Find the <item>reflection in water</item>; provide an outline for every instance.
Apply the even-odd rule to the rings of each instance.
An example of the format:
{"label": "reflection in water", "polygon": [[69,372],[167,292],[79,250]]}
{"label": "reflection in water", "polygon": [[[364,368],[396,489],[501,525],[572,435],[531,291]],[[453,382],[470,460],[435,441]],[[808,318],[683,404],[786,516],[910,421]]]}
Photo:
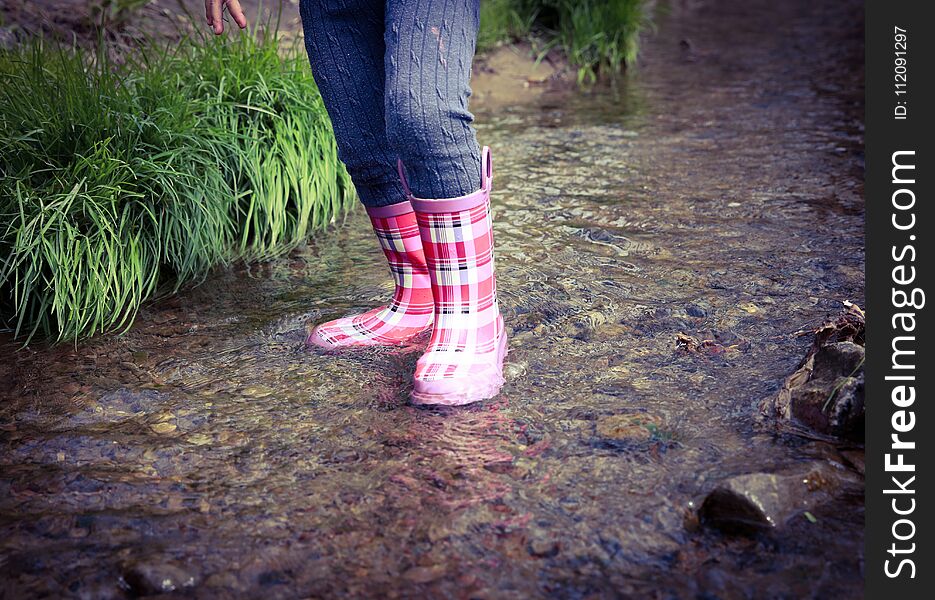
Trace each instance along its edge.
{"label": "reflection in water", "polygon": [[[0,368],[11,389],[0,391],[2,581],[17,595],[64,594],[101,598],[144,592],[154,581],[194,587],[198,597],[319,595],[496,597],[642,595],[655,588],[676,596],[744,596],[768,586],[778,595],[848,596],[860,589],[861,499],[832,508],[767,539],[732,540],[685,527],[691,502],[725,476],[778,465],[830,450],[758,431],[753,409],[794,368],[809,340],[793,335],[863,294],[860,35],[849,29],[853,7],[830,2],[727,3],[673,10],[639,66],[616,91],[544,96],[537,105],[486,113],[478,106],[481,141],[496,149],[495,215],[501,301],[511,338],[506,387],[495,401],[460,409],[423,410],[408,405],[409,378],[421,347],[325,355],[303,347],[305,326],[385,300],[392,286],[360,210],[284,260],[218,273],[204,284],[148,308],[128,335],[12,354]],[[724,352],[703,354],[678,351],[678,333],[717,340]]]}

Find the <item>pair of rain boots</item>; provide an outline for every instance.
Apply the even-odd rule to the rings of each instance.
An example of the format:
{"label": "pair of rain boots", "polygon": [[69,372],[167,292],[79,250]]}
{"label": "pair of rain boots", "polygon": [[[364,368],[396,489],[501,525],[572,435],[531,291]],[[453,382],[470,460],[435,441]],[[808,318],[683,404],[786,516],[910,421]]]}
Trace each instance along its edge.
{"label": "pair of rain boots", "polygon": [[503,384],[502,367],[508,343],[497,302],[490,203],[492,166],[489,148],[484,147],[482,155],[482,172],[479,190],[466,196],[437,200],[415,198],[409,189],[401,163],[398,169],[408,200],[394,205],[366,209],[395,281],[395,292],[389,304],[361,314],[342,318],[316,326],[309,336],[308,343],[330,350],[364,346],[405,344],[426,330],[433,329],[425,354],[416,363],[412,400],[415,404],[436,405],[461,405],[491,398],[497,394]]}

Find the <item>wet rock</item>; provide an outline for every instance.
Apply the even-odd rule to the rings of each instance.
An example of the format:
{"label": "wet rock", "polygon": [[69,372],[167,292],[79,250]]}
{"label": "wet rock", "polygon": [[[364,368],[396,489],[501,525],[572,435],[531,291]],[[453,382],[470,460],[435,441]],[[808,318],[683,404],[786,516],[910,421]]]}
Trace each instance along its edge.
{"label": "wet rock", "polygon": [[168,434],[173,432],[177,429],[177,425],[173,423],[167,422],[163,422],[152,425],[151,428],[155,433],[160,434]]}
{"label": "wet rock", "polygon": [[131,563],[124,567],[122,577],[132,595],[145,596],[175,592],[188,588],[193,588],[197,582],[196,576],[176,564],[165,562],[150,562],[146,561]]}
{"label": "wet rock", "polygon": [[290,574],[280,570],[269,570],[260,573],[257,579],[258,584],[262,586],[283,585],[288,585],[292,580]]}
{"label": "wet rock", "polygon": [[239,580],[235,574],[228,572],[212,573],[205,581],[204,586],[212,588],[222,588],[237,589],[241,586]]}
{"label": "wet rock", "polygon": [[444,576],[447,570],[445,565],[433,565],[431,566],[416,566],[409,569],[402,574],[403,578],[414,583],[427,583],[438,579]]}
{"label": "wet rock", "polygon": [[748,534],[780,527],[796,516],[828,502],[850,490],[860,490],[863,484],[860,478],[840,465],[823,461],[813,461],[774,472],[758,472],[732,477],[722,482],[704,498],[699,511],[699,516],[703,524],[720,530],[726,533]]}
{"label": "wet rock", "polygon": [[559,552],[560,546],[558,541],[545,537],[537,537],[532,538],[527,545],[527,550],[530,555],[539,558],[550,558],[556,556]]}
{"label": "wet rock", "polygon": [[862,439],[864,427],[864,376],[862,368],[864,357],[864,348],[852,342],[838,342],[821,347],[815,354],[811,376],[805,384],[791,389],[790,410],[793,417],[813,430],[853,439]]}
{"label": "wet rock", "polygon": [[527,364],[523,361],[518,363],[508,363],[504,365],[503,375],[505,380],[510,381],[518,379],[526,374],[527,370]]}
{"label": "wet rock", "polygon": [[760,407],[764,414],[786,420],[791,419],[817,432],[859,441],[863,439],[865,415],[864,398],[864,377],[863,314],[858,307],[852,304],[844,315],[816,330],[814,344],[797,370],[787,378],[777,396],[766,400]]}
{"label": "wet rock", "polygon": [[700,301],[688,305],[685,309],[687,315],[696,318],[702,318],[707,316],[711,310],[711,306],[708,302]]}
{"label": "wet rock", "polygon": [[834,380],[839,377],[852,375],[862,364],[864,360],[864,347],[849,341],[842,341],[823,346],[816,351],[813,367],[812,379],[827,380]]}
{"label": "wet rock", "polygon": [[501,460],[495,460],[484,464],[483,468],[489,472],[501,474],[509,474],[513,469],[513,459],[503,459]]}

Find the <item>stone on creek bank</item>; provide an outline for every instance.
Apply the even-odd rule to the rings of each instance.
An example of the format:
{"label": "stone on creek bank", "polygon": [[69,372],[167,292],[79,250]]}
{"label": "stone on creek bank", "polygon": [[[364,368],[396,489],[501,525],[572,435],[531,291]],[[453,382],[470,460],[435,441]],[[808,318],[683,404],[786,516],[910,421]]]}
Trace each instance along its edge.
{"label": "stone on creek bank", "polygon": [[787,378],[777,396],[767,399],[760,407],[763,414],[797,422],[819,433],[859,441],[863,441],[865,416],[864,399],[864,315],[858,306],[850,304],[846,313],[834,321],[825,324],[815,332],[815,341],[798,369]]}
{"label": "stone on creek bank", "polygon": [[792,519],[847,493],[857,493],[862,489],[863,483],[860,477],[841,465],[825,461],[811,461],[774,472],[759,472],[735,476],[723,481],[705,497],[699,510],[699,518],[703,524],[730,534],[750,534],[782,527]]}
{"label": "stone on creek bank", "polygon": [[840,342],[821,347],[814,356],[812,375],[807,383],[791,390],[790,408],[792,417],[816,431],[850,439],[862,440],[864,427],[864,375],[863,370],[864,348],[851,342]]}
{"label": "stone on creek bank", "polygon": [[197,583],[197,577],[180,566],[167,562],[157,562],[141,561],[129,563],[123,567],[122,577],[130,593],[135,597],[147,596],[177,592],[194,587]]}

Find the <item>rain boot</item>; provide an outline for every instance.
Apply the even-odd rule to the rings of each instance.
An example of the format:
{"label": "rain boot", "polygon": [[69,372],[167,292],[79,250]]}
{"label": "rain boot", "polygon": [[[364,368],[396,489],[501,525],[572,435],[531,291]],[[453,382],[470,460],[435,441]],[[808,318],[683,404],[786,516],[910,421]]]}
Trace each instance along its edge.
{"label": "rain boot", "polygon": [[503,384],[502,367],[507,348],[507,339],[497,301],[490,202],[492,166],[489,148],[485,147],[482,154],[482,172],[479,190],[463,197],[436,200],[415,198],[410,192],[401,161],[399,167],[401,181],[416,214],[434,299],[434,329],[425,354],[416,362],[412,400],[416,405],[462,405],[496,396]]}
{"label": "rain boot", "polygon": [[389,304],[358,315],[354,315],[316,325],[306,342],[330,350],[348,347],[404,344],[432,326],[434,302],[416,216],[410,203],[405,201],[391,206],[366,208],[373,227],[385,255],[395,282],[395,291]]}

